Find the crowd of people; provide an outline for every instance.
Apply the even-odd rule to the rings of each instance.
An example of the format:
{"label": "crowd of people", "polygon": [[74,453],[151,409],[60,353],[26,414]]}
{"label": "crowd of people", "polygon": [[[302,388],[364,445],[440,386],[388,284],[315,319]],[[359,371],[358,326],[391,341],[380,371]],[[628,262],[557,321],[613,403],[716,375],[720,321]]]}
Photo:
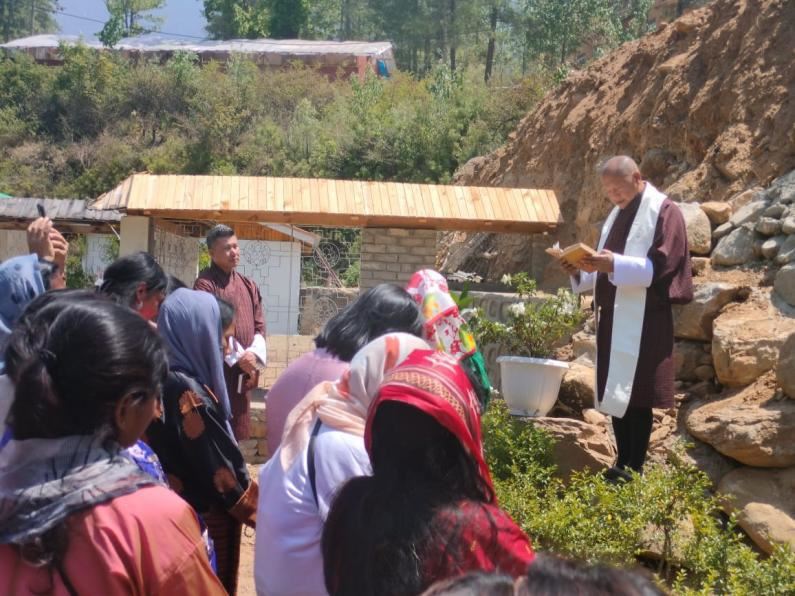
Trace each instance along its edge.
{"label": "crowd of people", "polygon": [[[248,437],[250,392],[267,360],[263,302],[256,283],[237,272],[241,252],[233,230],[220,224],[206,237],[213,266],[199,274],[193,289],[166,274],[149,253],[123,256],[108,267],[96,291],[65,289],[66,242],[46,217],[29,226],[29,253],[0,264],[0,542],[0,592],[7,594],[236,594],[243,526],[256,529],[254,577],[259,595],[546,594],[662,594],[643,574],[536,554],[529,538],[499,505],[484,454],[480,422],[492,392],[483,359],[440,273],[420,270],[404,288],[386,284],[373,287],[328,322],[315,340],[316,349],[292,362],[268,392],[266,414],[270,460],[251,478],[238,442]],[[636,466],[631,448],[626,464]]]}

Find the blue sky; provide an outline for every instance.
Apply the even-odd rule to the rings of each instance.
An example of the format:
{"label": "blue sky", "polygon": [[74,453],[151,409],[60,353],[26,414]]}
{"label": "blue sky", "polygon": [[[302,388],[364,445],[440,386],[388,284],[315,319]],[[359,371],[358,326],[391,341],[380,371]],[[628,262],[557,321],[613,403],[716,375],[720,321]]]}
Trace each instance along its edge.
{"label": "blue sky", "polygon": [[[203,37],[207,34],[204,30],[205,21],[202,12],[203,4],[202,0],[167,0],[165,8],[155,12],[164,18],[161,28],[164,33],[171,33]],[[97,20],[104,22],[108,16],[104,0],[60,0],[61,12]],[[96,34],[102,29],[102,23],[96,23],[59,14],[55,16],[60,26],[60,33],[89,36]]]}

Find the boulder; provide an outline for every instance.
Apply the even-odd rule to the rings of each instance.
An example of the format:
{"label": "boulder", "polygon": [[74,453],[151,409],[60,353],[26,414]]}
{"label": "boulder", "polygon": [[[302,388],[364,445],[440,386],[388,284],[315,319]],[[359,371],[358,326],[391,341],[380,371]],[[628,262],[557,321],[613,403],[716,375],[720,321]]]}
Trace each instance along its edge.
{"label": "boulder", "polygon": [[696,369],[701,365],[701,359],[705,356],[710,357],[704,351],[702,342],[683,340],[677,340],[674,345],[673,359],[674,365],[674,377],[676,380],[689,381],[697,380]]}
{"label": "boulder", "polygon": [[755,230],[762,235],[767,237],[774,236],[780,233],[782,229],[782,222],[778,219],[770,217],[762,217],[756,222]]}
{"label": "boulder", "polygon": [[773,182],[765,195],[770,198],[779,202],[779,203],[787,205],[795,202],[795,169],[792,172],[780,177]]}
{"label": "boulder", "polygon": [[782,232],[785,234],[795,234],[795,215],[789,215],[783,220],[782,225]]}
{"label": "boulder", "polygon": [[795,466],[795,443],[792,439],[795,428],[795,400],[775,398],[775,380],[772,374],[767,374],[749,387],[728,393],[729,397],[696,405],[687,411],[685,418],[687,431],[698,439],[709,444],[722,454],[748,466],[771,468]]}
{"label": "boulder", "polygon": [[763,213],[763,217],[768,217],[776,219],[781,219],[787,211],[787,207],[779,203],[775,203],[767,208]]}
{"label": "boulder", "polygon": [[524,420],[546,430],[556,439],[553,454],[560,475],[565,478],[569,477],[573,472],[583,470],[587,468],[595,472],[603,468],[611,466],[614,462],[615,456],[615,449],[610,434],[604,426],[599,426],[582,421],[568,418],[558,418],[541,417],[537,418],[528,418]]}
{"label": "boulder", "polygon": [[730,204],[725,202],[709,201],[701,204],[701,208],[704,212],[712,224],[717,226],[729,221],[732,213],[732,208]]}
{"label": "boulder", "polygon": [[689,248],[692,253],[702,255],[709,254],[711,247],[711,228],[710,221],[706,214],[698,204],[692,203],[676,203],[682,213],[685,221]]}
{"label": "boulder", "polygon": [[755,239],[753,230],[744,226],[735,229],[726,236],[720,239],[712,253],[712,263],[715,265],[732,266],[745,264],[753,260],[754,256],[754,241]]}
{"label": "boulder", "polygon": [[596,337],[594,334],[581,331],[572,335],[572,349],[574,358],[579,360],[584,358],[588,360],[592,363],[595,363],[596,355]]}
{"label": "boulder", "polygon": [[795,399],[795,332],[789,336],[780,349],[779,358],[776,370],[776,378],[777,382],[788,396]]}
{"label": "boulder", "polygon": [[595,372],[593,367],[586,364],[582,361],[569,362],[569,368],[564,375],[559,392],[558,401],[577,414],[581,414],[584,409],[592,408],[594,404],[595,392]]}
{"label": "boulder", "polygon": [[795,263],[791,263],[781,268],[776,274],[774,283],[774,287],[777,294],[790,305],[795,306]]}
{"label": "boulder", "polygon": [[729,220],[734,226],[738,227],[748,223],[755,223],[770,204],[767,200],[756,200],[747,204],[734,212]]}
{"label": "boulder", "polygon": [[708,267],[710,263],[710,259],[707,257],[691,257],[691,268],[693,276],[702,276],[706,272]]}
{"label": "boulder", "polygon": [[694,373],[696,379],[703,381],[710,381],[714,379],[715,375],[715,370],[713,366],[708,364],[701,364],[695,368]]}
{"label": "boulder", "polygon": [[764,258],[769,259],[775,258],[786,239],[785,235],[779,235],[772,238],[770,238],[764,241],[761,246],[761,253]]}
{"label": "boulder", "polygon": [[780,349],[790,334],[795,331],[795,319],[784,316],[771,305],[769,292],[765,291],[746,303],[724,310],[713,322],[712,355],[717,378],[723,385],[737,387],[751,383],[764,373],[773,369],[777,363]]}
{"label": "boulder", "polygon": [[795,235],[789,235],[782,244],[775,259],[778,264],[783,265],[795,261]]}
{"label": "boulder", "polygon": [[608,416],[593,408],[588,408],[582,411],[584,421],[589,424],[606,428],[610,424],[610,420]]}
{"label": "boulder", "polygon": [[712,236],[713,240],[718,240],[729,234],[734,228],[733,224],[727,222],[720,225],[713,230]]}
{"label": "boulder", "polygon": [[795,550],[795,502],[792,497],[795,493],[795,468],[780,470],[761,470],[742,467],[728,473],[721,481],[718,487],[719,492],[727,496],[723,501],[726,512],[737,512],[739,524],[759,547],[767,553],[771,553],[775,544],[784,544]]}
{"label": "boulder", "polygon": [[734,213],[746,205],[765,196],[763,187],[755,187],[739,193],[731,198],[729,203]]}
{"label": "boulder", "polygon": [[725,282],[706,282],[695,284],[693,301],[684,305],[677,305],[673,306],[674,322],[674,333],[676,338],[706,341],[712,340],[712,325],[722,308],[731,302],[748,298],[749,288]]}

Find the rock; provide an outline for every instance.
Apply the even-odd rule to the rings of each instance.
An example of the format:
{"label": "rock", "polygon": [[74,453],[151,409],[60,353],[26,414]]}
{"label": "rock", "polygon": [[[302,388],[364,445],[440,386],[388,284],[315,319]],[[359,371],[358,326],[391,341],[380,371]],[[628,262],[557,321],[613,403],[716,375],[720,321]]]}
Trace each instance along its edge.
{"label": "rock", "polygon": [[770,238],[764,241],[761,246],[761,253],[764,258],[771,259],[775,258],[787,237],[783,235],[779,235],[772,238]]}
{"label": "rock", "polygon": [[780,349],[779,361],[776,370],[776,379],[784,394],[795,400],[795,332],[789,336]]}
{"label": "rock", "polygon": [[702,364],[695,368],[694,373],[695,377],[699,380],[704,381],[710,381],[714,379],[715,375],[715,371],[714,367],[708,364]]}
{"label": "rock", "polygon": [[677,305],[673,306],[674,322],[674,333],[676,338],[706,341],[712,340],[712,326],[713,322],[723,307],[733,301],[745,299],[749,292],[748,288],[724,282],[707,282],[695,284],[693,301],[684,305]]}
{"label": "rock", "polygon": [[733,224],[727,222],[720,225],[713,230],[712,236],[713,240],[718,240],[729,234],[734,228]]}
{"label": "rock", "polygon": [[780,233],[782,229],[782,222],[778,219],[767,217],[762,217],[757,221],[755,229],[757,232],[765,236],[774,236]]}
{"label": "rock", "polygon": [[785,234],[795,234],[795,215],[790,215],[783,220],[782,225],[782,232]]}
{"label": "rock", "polygon": [[575,359],[580,359],[585,358],[592,363],[595,363],[596,355],[596,337],[594,334],[581,331],[572,336],[572,349]]}
{"label": "rock", "polygon": [[770,304],[769,294],[744,304],[727,309],[716,318],[713,324],[712,355],[717,378],[724,385],[732,387],[747,385],[776,366],[781,348],[790,334],[795,331],[795,319],[783,316]]}
{"label": "rock", "polygon": [[776,293],[790,305],[795,306],[795,264],[788,264],[783,267],[777,272],[775,277],[774,286]]}
{"label": "rock", "polygon": [[678,380],[687,381],[692,381],[697,380],[696,370],[699,366],[701,356],[705,355],[700,342],[684,340],[677,340],[674,345],[673,359],[674,365],[674,378]]}
{"label": "rock", "polygon": [[746,465],[758,467],[787,467],[795,465],[795,443],[792,439],[795,428],[795,401],[788,399],[775,399],[775,381],[772,374],[767,374],[749,387],[728,393],[729,397],[697,405],[688,410],[685,421],[688,432],[698,439],[707,443],[724,455]]}
{"label": "rock", "polygon": [[792,172],[780,177],[773,182],[767,192],[767,196],[772,199],[777,200],[779,203],[787,205],[795,201],[795,169]]}
{"label": "rock", "polygon": [[790,235],[782,244],[775,259],[778,264],[784,265],[795,260],[795,235]]}
{"label": "rock", "polygon": [[595,395],[595,372],[593,366],[588,366],[579,361],[569,363],[569,368],[564,375],[561,385],[558,397],[558,401],[577,413],[581,413],[584,409],[593,408]]}
{"label": "rock", "polygon": [[589,408],[582,411],[584,422],[597,426],[602,426],[606,428],[610,423],[610,419],[604,414],[593,408]]}
{"label": "rock", "polygon": [[734,230],[726,236],[720,239],[712,254],[712,261],[713,265],[731,266],[744,264],[753,260],[754,254],[754,231],[744,226]]}
{"label": "rock", "polygon": [[724,500],[724,508],[729,512],[738,511],[738,523],[761,549],[768,553],[772,552],[774,544],[786,544],[795,550],[795,502],[792,497],[795,493],[795,467],[782,470],[762,470],[747,468],[738,468],[725,476],[718,485],[719,492],[727,496]]}
{"label": "rock", "polygon": [[698,204],[692,203],[676,203],[684,217],[686,226],[689,249],[692,253],[702,255],[709,254],[711,247],[711,228],[710,221],[706,214]]}
{"label": "rock", "polygon": [[730,199],[729,203],[734,213],[751,202],[756,200],[764,196],[764,189],[761,187],[755,187],[739,193]]}
{"label": "rock", "polygon": [[710,222],[714,225],[720,225],[729,221],[732,213],[732,209],[731,205],[725,202],[709,201],[701,204],[701,208],[707,216]]}
{"label": "rock", "polygon": [[606,428],[585,422],[567,418],[556,418],[540,417],[523,419],[550,433],[556,440],[553,455],[558,468],[558,472],[563,478],[568,477],[574,472],[588,468],[594,471],[598,471],[613,464],[615,457],[615,451],[611,437]]}
{"label": "rock", "polygon": [[786,206],[779,203],[777,203],[770,206],[763,212],[763,216],[772,218],[777,219],[781,219],[787,211]]}
{"label": "rock", "polygon": [[749,203],[733,213],[729,220],[736,228],[746,223],[755,223],[766,209],[769,205],[768,200],[756,200]]}
{"label": "rock", "polygon": [[779,354],[779,359],[776,370],[776,378],[777,382],[788,396],[795,399],[795,334],[791,334],[784,343],[781,348]]}
{"label": "rock", "polygon": [[710,262],[710,259],[706,257],[691,257],[691,268],[693,276],[699,276],[703,275],[706,271]]}

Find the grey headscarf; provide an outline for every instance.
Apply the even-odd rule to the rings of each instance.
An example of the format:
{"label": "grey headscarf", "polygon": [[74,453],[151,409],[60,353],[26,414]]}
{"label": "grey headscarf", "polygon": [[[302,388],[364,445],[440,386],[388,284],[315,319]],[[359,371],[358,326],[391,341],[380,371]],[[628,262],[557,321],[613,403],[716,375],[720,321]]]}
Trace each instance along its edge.
{"label": "grey headscarf", "polygon": [[45,292],[44,281],[40,271],[38,257],[34,253],[9,259],[0,264],[0,374],[4,368],[4,357],[5,347],[14,324],[30,302],[39,295]]}
{"label": "grey headscarf", "polygon": [[218,399],[226,419],[231,419],[231,410],[223,370],[223,360],[221,351],[222,333],[219,307],[216,298],[210,293],[181,288],[169,295],[160,307],[158,319],[158,330],[168,349],[170,369],[185,373],[210,388]]}

